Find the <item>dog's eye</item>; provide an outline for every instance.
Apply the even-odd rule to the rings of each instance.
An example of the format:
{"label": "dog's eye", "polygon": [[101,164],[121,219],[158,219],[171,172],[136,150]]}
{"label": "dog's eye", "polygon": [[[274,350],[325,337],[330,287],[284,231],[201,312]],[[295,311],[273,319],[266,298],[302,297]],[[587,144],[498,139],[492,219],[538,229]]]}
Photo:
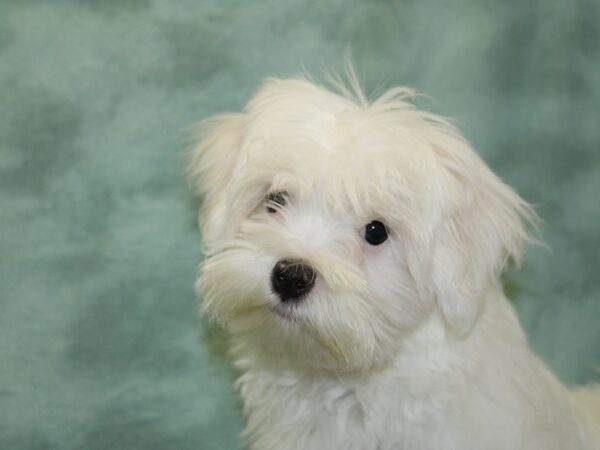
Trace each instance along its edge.
{"label": "dog's eye", "polygon": [[364,237],[366,241],[370,244],[375,246],[381,244],[388,239],[388,232],[386,226],[380,221],[375,220],[365,225]]}
{"label": "dog's eye", "polygon": [[267,195],[267,212],[272,213],[276,213],[279,207],[285,206],[287,203],[287,193],[283,191],[275,191],[277,192],[272,192]]}

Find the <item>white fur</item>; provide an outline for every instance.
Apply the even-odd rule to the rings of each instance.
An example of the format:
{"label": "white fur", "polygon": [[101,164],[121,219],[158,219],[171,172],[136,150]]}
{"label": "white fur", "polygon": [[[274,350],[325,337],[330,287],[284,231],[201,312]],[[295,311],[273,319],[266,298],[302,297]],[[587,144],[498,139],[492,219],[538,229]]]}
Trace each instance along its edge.
{"label": "white fur", "polygon": [[[244,374],[238,379],[247,421],[245,434],[255,450],[553,450],[600,449],[600,424],[581,405],[592,402],[587,393],[579,403],[531,352],[513,310],[502,291],[499,278],[508,258],[518,261],[526,234],[524,223],[536,221],[531,208],[495,176],[452,126],[440,117],[417,110],[409,101],[412,91],[396,87],[370,103],[356,87],[335,93],[304,79],[268,80],[242,113],[219,116],[202,124],[202,140],[193,153],[189,171],[197,193],[204,198],[200,219],[205,255],[197,288],[204,297],[204,308],[231,332],[235,361]],[[270,288],[270,272],[281,258],[302,258],[317,270],[316,286],[305,299],[292,307],[282,304]],[[361,235],[364,225],[377,218],[389,227],[390,239],[378,246],[370,246]],[[269,191],[289,192],[288,204],[269,214],[264,205]]]}

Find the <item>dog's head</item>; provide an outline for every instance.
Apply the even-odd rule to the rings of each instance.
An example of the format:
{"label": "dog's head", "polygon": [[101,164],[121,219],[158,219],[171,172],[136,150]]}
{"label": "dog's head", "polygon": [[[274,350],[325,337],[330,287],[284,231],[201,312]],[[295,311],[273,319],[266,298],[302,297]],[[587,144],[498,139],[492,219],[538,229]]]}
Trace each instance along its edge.
{"label": "dog's head", "polygon": [[269,80],[242,113],[219,116],[202,123],[202,140],[192,154],[190,173],[196,192],[204,198],[200,216],[205,256],[198,283],[206,310],[226,325],[246,349],[264,357],[335,370],[361,370],[385,363],[398,352],[404,337],[433,315],[440,317],[449,333],[464,335],[470,331],[484,305],[482,292],[495,284],[508,257],[518,259],[525,234],[523,220],[534,216],[529,206],[495,176],[451,125],[435,115],[417,110],[408,100],[412,92],[396,87],[369,104],[362,95],[338,94],[304,80]]}

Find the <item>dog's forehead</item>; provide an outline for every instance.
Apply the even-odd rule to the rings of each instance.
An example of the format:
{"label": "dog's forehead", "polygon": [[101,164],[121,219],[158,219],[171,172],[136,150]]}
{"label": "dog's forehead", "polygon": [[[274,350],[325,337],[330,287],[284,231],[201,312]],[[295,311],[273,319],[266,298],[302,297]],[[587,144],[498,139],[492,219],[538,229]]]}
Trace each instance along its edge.
{"label": "dog's forehead", "polygon": [[312,122],[279,123],[273,129],[254,134],[252,142],[247,146],[246,163],[243,169],[254,177],[261,173],[264,178],[263,184],[273,185],[273,189],[294,191],[307,194],[316,189],[322,191],[326,199],[328,193],[339,203],[344,197],[358,199],[367,195],[372,198],[385,193],[411,190],[415,192],[425,180],[424,173],[428,163],[424,150],[395,138],[391,132],[376,124],[366,124],[364,118],[342,115],[318,126]]}

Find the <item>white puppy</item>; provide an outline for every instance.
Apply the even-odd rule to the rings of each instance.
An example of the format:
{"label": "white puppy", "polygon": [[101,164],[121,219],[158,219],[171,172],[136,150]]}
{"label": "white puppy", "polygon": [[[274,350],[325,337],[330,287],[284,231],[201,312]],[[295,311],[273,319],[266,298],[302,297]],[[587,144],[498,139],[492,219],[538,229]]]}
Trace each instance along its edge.
{"label": "white puppy", "polygon": [[304,79],[268,80],[243,113],[218,116],[204,123],[202,140],[192,154],[190,173],[196,192],[204,198],[200,219],[205,255],[198,284],[206,310],[230,331],[236,363],[243,373],[239,381],[247,423],[245,434],[255,450],[557,450],[600,449],[600,425],[592,415],[594,391],[569,393],[530,350],[514,311],[504,295],[499,277],[508,259],[518,261],[523,242],[528,238],[523,225],[536,220],[533,210],[492,172],[451,125],[442,118],[416,109],[408,100],[412,94],[407,88],[395,88],[369,103],[357,87],[333,92]]}

